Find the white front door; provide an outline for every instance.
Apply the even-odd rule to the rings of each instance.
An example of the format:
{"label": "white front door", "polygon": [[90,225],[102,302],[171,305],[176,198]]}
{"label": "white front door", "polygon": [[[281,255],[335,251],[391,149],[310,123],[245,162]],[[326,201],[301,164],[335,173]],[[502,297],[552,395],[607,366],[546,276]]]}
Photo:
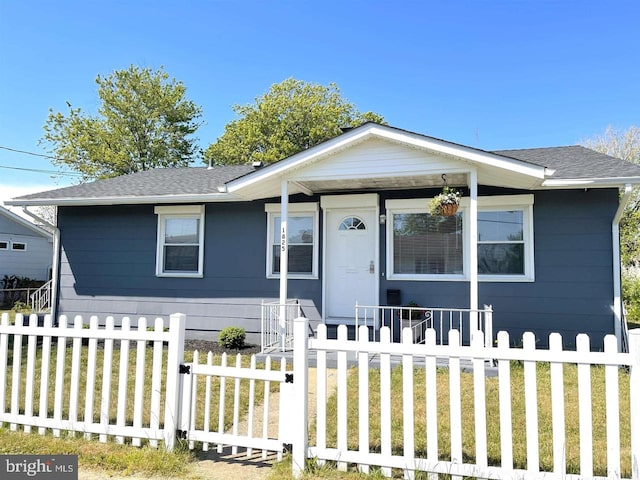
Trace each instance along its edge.
{"label": "white front door", "polygon": [[365,207],[351,207],[347,208],[331,208],[326,211],[324,256],[325,272],[325,321],[331,323],[354,322],[356,304],[370,306],[378,304],[378,280],[379,270],[377,248],[378,225],[377,220],[377,208]]}

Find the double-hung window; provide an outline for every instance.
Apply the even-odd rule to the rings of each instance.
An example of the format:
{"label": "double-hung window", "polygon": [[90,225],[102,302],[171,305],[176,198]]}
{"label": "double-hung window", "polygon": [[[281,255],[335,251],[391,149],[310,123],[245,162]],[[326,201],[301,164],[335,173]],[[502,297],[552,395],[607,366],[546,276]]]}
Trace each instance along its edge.
{"label": "double-hung window", "polygon": [[391,279],[422,280],[452,280],[464,278],[464,253],[465,247],[463,215],[461,210],[454,216],[431,216],[428,212],[427,199],[411,199],[407,200],[390,200],[386,202],[388,218],[387,227],[388,247],[390,251],[387,256],[388,262],[387,270]]}
{"label": "double-hung window", "polygon": [[185,205],[178,206],[155,207],[155,212],[158,216],[157,253],[156,262],[156,275],[166,277],[202,277],[203,273],[204,238],[204,205]]}
{"label": "double-hung window", "polygon": [[533,224],[533,195],[513,195],[509,196],[481,197],[479,200],[478,213],[478,274],[480,280],[491,281],[530,281],[534,279]]}
{"label": "double-hung window", "polygon": [[[455,216],[430,216],[427,207],[428,199],[387,200],[386,204],[387,214],[387,271],[389,280],[468,280],[471,261],[467,235],[465,233],[469,227],[469,198],[463,198]],[[533,225],[533,195],[484,196],[478,198],[478,244],[477,252],[478,278],[482,281],[534,281]]]}
{"label": "double-hung window", "polygon": [[[287,239],[288,257],[288,278],[310,279],[318,278],[318,208],[317,203],[296,203],[288,205]],[[281,204],[266,204],[265,209],[267,216],[267,260],[266,273],[268,278],[279,278],[280,274],[281,240]]]}

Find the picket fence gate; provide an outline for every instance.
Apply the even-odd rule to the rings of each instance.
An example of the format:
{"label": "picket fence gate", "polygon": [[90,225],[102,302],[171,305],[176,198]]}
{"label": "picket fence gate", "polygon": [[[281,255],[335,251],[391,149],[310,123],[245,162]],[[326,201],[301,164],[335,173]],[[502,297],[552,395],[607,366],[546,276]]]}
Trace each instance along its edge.
{"label": "picket fence gate", "polygon": [[[246,457],[252,457],[254,450],[260,450],[263,459],[273,452],[281,461],[285,447],[289,442],[292,424],[287,421],[291,407],[293,376],[287,369],[286,358],[281,358],[279,365],[272,369],[272,357],[266,357],[264,365],[258,369],[256,355],[251,355],[249,367],[242,367],[242,355],[236,355],[235,365],[228,365],[227,355],[223,352],[219,365],[214,365],[212,352],[208,353],[206,363],[199,363],[199,352],[195,350],[193,361],[182,365],[183,378],[181,399],[182,405],[178,434],[179,437],[189,442],[189,448],[193,449],[196,441],[201,444],[204,451],[209,451],[209,444],[217,444],[217,452],[222,453],[224,446],[230,446],[232,455],[238,454],[238,447],[246,447]],[[233,380],[232,418],[229,427],[225,426],[226,413],[227,380]],[[241,380],[248,381],[246,418],[240,419],[241,400]],[[257,382],[262,382],[262,396],[258,406],[256,400]],[[204,403],[197,402],[199,389],[204,389]],[[214,389],[218,390],[217,405],[213,404],[212,399]],[[272,402],[278,402],[278,409],[271,409]],[[272,392],[272,384],[276,386],[276,391]],[[212,384],[215,378],[217,384]]]}

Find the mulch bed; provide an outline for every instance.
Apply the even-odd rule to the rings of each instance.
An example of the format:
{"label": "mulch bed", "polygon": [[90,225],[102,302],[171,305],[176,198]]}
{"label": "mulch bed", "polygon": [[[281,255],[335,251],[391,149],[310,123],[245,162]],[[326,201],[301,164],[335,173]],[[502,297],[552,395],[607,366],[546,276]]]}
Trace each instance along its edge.
{"label": "mulch bed", "polygon": [[239,353],[243,355],[249,355],[257,353],[260,353],[260,346],[248,344],[242,349],[227,349],[216,342],[203,340],[185,340],[184,351],[191,351],[198,350],[201,354],[210,352],[210,351],[217,355],[221,354],[225,352],[229,355],[235,355]]}

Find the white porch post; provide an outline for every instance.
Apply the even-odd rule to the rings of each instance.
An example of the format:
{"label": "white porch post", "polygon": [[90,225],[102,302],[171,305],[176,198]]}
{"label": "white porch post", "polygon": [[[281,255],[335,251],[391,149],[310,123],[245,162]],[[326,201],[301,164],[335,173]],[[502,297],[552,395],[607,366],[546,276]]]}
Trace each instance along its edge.
{"label": "white porch post", "polygon": [[287,228],[288,218],[288,183],[286,179],[281,182],[281,205],[280,254],[280,263],[279,314],[280,344],[282,352],[285,350],[286,330],[286,313],[287,309],[286,304],[288,295],[287,290],[288,264],[288,232]]}
{"label": "white porch post", "polygon": [[468,237],[469,245],[469,266],[470,292],[469,307],[472,311],[470,315],[470,333],[473,334],[478,328],[478,316],[477,312],[478,306],[478,252],[477,243],[478,233],[477,229],[478,215],[478,196],[477,171],[474,169],[469,172],[470,205],[469,212],[469,233]]}

